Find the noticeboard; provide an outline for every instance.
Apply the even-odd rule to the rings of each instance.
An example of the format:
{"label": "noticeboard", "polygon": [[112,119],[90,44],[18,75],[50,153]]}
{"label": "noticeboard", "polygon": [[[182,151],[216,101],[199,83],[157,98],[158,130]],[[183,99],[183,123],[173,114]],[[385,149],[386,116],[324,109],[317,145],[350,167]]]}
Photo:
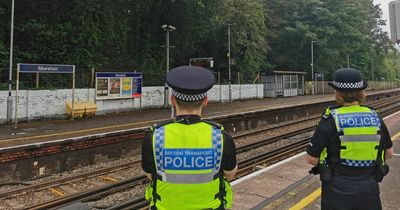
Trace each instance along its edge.
{"label": "noticeboard", "polygon": [[122,72],[96,72],[96,100],[111,99],[133,98],[137,98],[141,97],[142,89],[142,73]]}
{"label": "noticeboard", "polygon": [[214,62],[213,57],[204,57],[202,58],[190,58],[189,61],[189,65],[192,66],[198,66],[206,68],[213,68],[214,66]]}

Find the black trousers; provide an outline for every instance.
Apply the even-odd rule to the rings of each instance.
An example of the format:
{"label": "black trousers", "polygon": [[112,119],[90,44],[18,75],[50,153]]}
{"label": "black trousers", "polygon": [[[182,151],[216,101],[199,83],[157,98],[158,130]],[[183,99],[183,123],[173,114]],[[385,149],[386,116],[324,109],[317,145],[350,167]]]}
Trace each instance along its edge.
{"label": "black trousers", "polygon": [[321,206],[321,210],[380,210],[382,209],[380,197],[379,185],[371,175],[353,176],[334,175],[332,181],[322,183]]}

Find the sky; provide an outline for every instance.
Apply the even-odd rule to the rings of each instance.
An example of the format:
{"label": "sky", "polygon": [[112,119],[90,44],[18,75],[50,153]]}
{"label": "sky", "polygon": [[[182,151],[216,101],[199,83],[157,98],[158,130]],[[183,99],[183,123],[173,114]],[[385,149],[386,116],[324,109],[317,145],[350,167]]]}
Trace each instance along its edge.
{"label": "sky", "polygon": [[382,19],[386,20],[386,26],[383,27],[383,30],[388,32],[390,35],[390,29],[389,14],[389,10],[388,5],[392,0],[373,0],[374,4],[381,4],[381,8],[383,13],[382,18]]}

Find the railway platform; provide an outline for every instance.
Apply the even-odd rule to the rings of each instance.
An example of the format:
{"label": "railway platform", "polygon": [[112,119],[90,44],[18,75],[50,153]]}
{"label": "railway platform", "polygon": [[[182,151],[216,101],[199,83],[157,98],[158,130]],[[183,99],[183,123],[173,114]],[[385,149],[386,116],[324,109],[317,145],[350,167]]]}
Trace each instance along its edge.
{"label": "railway platform", "polygon": [[[320,209],[320,190],[321,184],[318,176],[309,175],[308,171],[311,167],[305,162],[305,152],[304,152],[265,168],[260,167],[258,171],[234,181],[232,185],[234,192],[234,209],[245,210],[243,209],[285,210],[283,209],[296,210],[304,209],[311,210],[315,210]],[[384,209],[400,209],[400,204],[398,199],[394,199],[394,195],[400,194],[400,174],[396,172],[400,170],[400,111],[396,113],[386,117],[384,119],[394,142],[394,147],[395,155],[388,163],[390,167],[390,172],[380,185],[382,204]]]}
{"label": "railway platform", "polygon": [[[169,111],[161,110],[146,110],[142,112],[126,113],[73,121],[66,120],[42,122],[34,122],[20,125],[25,127],[24,133],[3,133],[8,139],[0,140],[0,183],[14,183],[45,179],[52,176],[56,179],[42,184],[27,186],[17,186],[15,190],[8,191],[0,195],[0,205],[25,207],[56,205],[67,200],[70,204],[78,201],[86,204],[92,193],[111,194],[112,199],[88,203],[94,206],[119,206],[120,197],[112,191],[129,185],[129,198],[136,198],[126,203],[134,206],[134,210],[148,205],[142,197],[146,178],[137,167],[130,167],[139,163],[132,163],[140,152],[140,146],[148,125],[168,118]],[[236,177],[242,177],[232,183],[235,194],[235,209],[261,209],[267,207],[271,209],[288,209],[310,194],[317,198],[319,193],[313,193],[319,186],[319,178],[308,175],[309,166],[304,162],[304,157],[300,154],[266,168],[263,164],[271,164],[303,151],[309,139],[310,132],[324,107],[333,103],[332,95],[311,96],[238,102],[227,104],[212,104],[206,113],[206,117],[221,123],[234,137],[237,145],[239,170]],[[369,92],[368,100],[369,104],[380,109],[386,116],[399,110],[400,90]],[[78,184],[66,182],[64,178],[58,178],[77,170],[84,173],[74,177],[79,181],[86,180]],[[114,174],[114,169],[123,168],[127,165],[130,171],[128,178],[123,171]],[[61,183],[56,189],[49,189],[42,186],[54,186],[54,182]],[[33,191],[36,196],[26,192],[27,197],[22,197],[17,193]],[[57,130],[46,128],[45,125],[57,127]],[[84,190],[75,188],[75,186],[86,186]],[[109,169],[113,175],[103,174]],[[62,196],[57,201],[52,198]],[[98,172],[101,176],[92,176]],[[92,178],[80,179],[85,176]],[[86,196],[81,197],[81,191]],[[132,174],[136,175],[128,179]],[[47,196],[42,196],[44,192]]]}
{"label": "railway platform", "polygon": [[[144,110],[104,115],[93,118],[70,120],[65,119],[57,120],[50,120],[36,121],[24,123],[20,123],[16,129],[13,125],[4,125],[0,126],[0,148],[5,147],[50,141],[84,136],[136,128],[146,127],[158,122],[169,119],[170,113],[170,109],[150,109]],[[239,101],[235,101],[231,103],[218,103],[210,104],[205,110],[204,117],[213,119],[238,114],[255,112],[263,110],[269,110],[288,107],[333,101],[333,94],[326,95],[304,96],[285,98],[267,98],[259,100]],[[395,91],[400,91],[399,88],[394,90],[372,91],[366,93],[369,95],[389,93]]]}

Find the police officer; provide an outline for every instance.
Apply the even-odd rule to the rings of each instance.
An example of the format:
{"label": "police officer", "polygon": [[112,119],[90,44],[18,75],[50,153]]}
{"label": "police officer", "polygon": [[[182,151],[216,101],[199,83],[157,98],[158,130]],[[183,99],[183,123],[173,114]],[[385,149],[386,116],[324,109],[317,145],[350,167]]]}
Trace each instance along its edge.
{"label": "police officer", "polygon": [[176,119],[155,125],[150,133],[145,137],[142,147],[142,167],[151,181],[146,190],[146,197],[150,202],[151,209],[171,210],[230,209],[232,204],[232,192],[228,181],[234,178],[237,168],[235,146],[231,136],[224,132],[222,126],[216,123],[207,121],[201,119],[202,109],[208,104],[207,92],[215,84],[215,78],[210,71],[200,67],[190,66],[182,66],[171,70],[167,75],[167,84],[173,89],[170,98],[170,103],[176,110]]}
{"label": "police officer", "polygon": [[391,158],[393,154],[392,143],[388,130],[382,119],[375,110],[369,107],[361,105],[365,100],[365,90],[368,85],[366,81],[362,79],[359,71],[351,68],[344,68],[336,71],[334,75],[334,81],[328,84],[335,89],[337,106],[328,107],[323,115],[321,120],[317,127],[307,151],[307,162],[314,166],[313,171],[320,174],[322,184],[321,209],[350,210],[355,209],[370,210],[377,210],[382,209],[379,193],[379,183],[388,171],[388,167],[385,163],[385,159]]}

